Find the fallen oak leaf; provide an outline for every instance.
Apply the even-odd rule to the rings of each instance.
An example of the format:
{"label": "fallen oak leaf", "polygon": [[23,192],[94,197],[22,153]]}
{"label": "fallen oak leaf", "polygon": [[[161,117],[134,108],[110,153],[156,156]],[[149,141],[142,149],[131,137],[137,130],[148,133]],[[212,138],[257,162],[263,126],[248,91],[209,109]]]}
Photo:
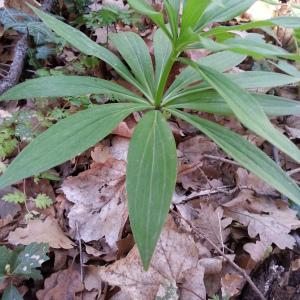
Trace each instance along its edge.
{"label": "fallen oak leaf", "polygon": [[84,291],[84,286],[80,280],[80,273],[72,267],[68,269],[54,273],[48,278],[45,281],[43,290],[39,290],[36,295],[39,300],[67,299],[78,300],[82,299],[80,294],[76,294]]}
{"label": "fallen oak leaf", "polygon": [[114,159],[110,159],[103,164],[95,164],[93,169],[81,173],[77,176],[67,178],[62,185],[62,189],[69,201],[75,204],[71,209],[68,215],[69,220],[69,224],[72,230],[72,234],[77,233],[83,241],[88,242],[96,240],[104,239],[110,248],[117,250],[116,243],[119,239],[128,215],[125,198],[125,178],[126,166],[125,162]]}
{"label": "fallen oak leaf", "polygon": [[[216,245],[220,248],[224,248],[224,244],[227,240],[231,230],[225,228],[231,223],[231,220],[228,221],[228,219],[223,220],[223,211],[222,207],[219,207],[215,210],[211,205],[207,205],[203,204],[200,209],[195,210],[197,213],[197,218],[191,223],[206,236]],[[206,247],[212,250],[214,249],[209,243],[203,243]]]}
{"label": "fallen oak leaf", "polygon": [[24,245],[28,245],[32,243],[48,243],[50,247],[58,249],[62,248],[65,249],[72,249],[74,244],[64,233],[58,224],[56,220],[51,217],[47,217],[45,221],[39,220],[29,220],[28,225],[24,228],[18,228],[14,231],[10,233],[8,237],[8,241],[10,244],[17,245],[21,244]]}
{"label": "fallen oak leaf", "polygon": [[[129,295],[133,299],[155,299],[161,286],[165,286],[167,281],[170,284],[175,282],[182,295],[181,299],[192,300],[205,299],[206,293],[203,281],[204,273],[204,267],[198,264],[199,258],[199,251],[194,240],[190,234],[180,232],[172,219],[169,219],[165,226],[153,257],[152,263],[148,271],[144,272],[136,247],[134,247],[126,257],[107,267],[99,267],[99,275],[102,280],[107,282],[111,285],[120,287],[122,291]],[[193,275],[193,281],[189,280],[192,273]],[[174,284],[172,286],[174,290]]]}
{"label": "fallen oak leaf", "polygon": [[246,191],[242,191],[238,196],[238,197],[223,205],[224,209],[224,215],[240,223],[248,228],[248,233],[251,238],[255,238],[259,236],[261,242],[270,247],[273,243],[281,249],[288,248],[292,250],[295,244],[295,240],[293,236],[289,234],[291,230],[294,230],[300,227],[300,222],[296,216],[297,212],[289,208],[287,203],[280,200],[274,201],[276,200],[270,201],[269,199],[253,197],[253,193]]}

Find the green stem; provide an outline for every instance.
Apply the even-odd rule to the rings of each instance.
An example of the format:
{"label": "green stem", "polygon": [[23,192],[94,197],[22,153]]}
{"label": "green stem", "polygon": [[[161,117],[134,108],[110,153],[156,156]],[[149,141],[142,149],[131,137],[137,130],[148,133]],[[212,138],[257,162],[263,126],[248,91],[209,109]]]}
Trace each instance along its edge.
{"label": "green stem", "polygon": [[163,95],[168,78],[171,71],[174,63],[176,61],[178,54],[179,56],[180,51],[173,50],[164,68],[164,71],[161,77],[157,90],[155,98],[155,107],[158,108],[159,108],[162,100]]}

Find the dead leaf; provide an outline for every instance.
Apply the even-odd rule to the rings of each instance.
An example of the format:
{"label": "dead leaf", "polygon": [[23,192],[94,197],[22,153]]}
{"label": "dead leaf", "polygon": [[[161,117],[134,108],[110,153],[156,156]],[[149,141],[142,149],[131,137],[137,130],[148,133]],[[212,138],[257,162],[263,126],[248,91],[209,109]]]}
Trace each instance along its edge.
{"label": "dead leaf", "polygon": [[292,249],[295,244],[295,239],[290,235],[290,231],[300,227],[300,222],[296,216],[297,212],[289,208],[287,203],[280,200],[271,200],[263,198],[255,198],[252,193],[248,191],[242,191],[238,196],[238,197],[229,202],[224,205],[224,215],[231,218],[247,227],[248,227],[248,233],[251,238],[255,238],[259,236],[261,242],[270,247],[273,243],[281,249],[289,248]]}
{"label": "dead leaf", "polygon": [[275,5],[269,4],[265,2],[261,1],[256,1],[246,12],[248,18],[252,21],[257,21],[270,19],[274,17],[276,12],[277,6]]}
{"label": "dead leaf", "polygon": [[40,3],[38,1],[34,0],[25,0],[27,1],[21,0],[4,0],[4,4],[6,8],[14,8],[30,14],[34,15],[33,11],[30,9],[26,3],[28,3],[38,8],[40,7]]}
{"label": "dead leaf", "polygon": [[[145,300],[155,298],[161,285],[164,285],[166,281],[170,282],[175,281],[178,289],[178,282],[183,284],[180,294],[185,290],[183,300],[204,299],[206,296],[205,288],[201,276],[204,272],[204,268],[198,264],[199,258],[199,253],[196,244],[190,234],[179,232],[173,220],[169,219],[162,233],[150,267],[148,271],[144,272],[136,246],[125,258],[120,260],[108,267],[99,267],[99,273],[100,277],[111,285],[120,287],[122,291],[128,294],[133,299]],[[191,274],[195,275],[192,282],[190,276]],[[184,289],[185,284],[188,288]]]}
{"label": "dead leaf", "polygon": [[260,241],[256,241],[256,243],[248,243],[243,246],[243,249],[250,254],[251,258],[256,262],[259,262],[264,260],[272,250],[272,247],[267,245]]}
{"label": "dead leaf", "polygon": [[227,274],[221,279],[221,283],[222,289],[221,287],[222,292],[222,296],[226,299],[227,298],[231,298],[231,297],[239,295],[244,285],[245,281],[245,280],[242,275],[236,274]]}
{"label": "dead leaf", "polygon": [[253,174],[242,168],[238,168],[236,172],[236,184],[241,188],[247,188],[252,190],[258,193],[265,194],[274,194],[276,195],[274,188],[273,188],[258,177]]}
{"label": "dead leaf", "polygon": [[[223,220],[223,210],[220,206],[216,210],[210,205],[205,205],[205,204],[200,207],[202,208],[196,210],[197,214],[197,218],[191,223],[202,233],[206,236],[220,248],[224,247],[224,244],[227,240],[230,230],[225,228],[231,223],[228,224],[227,220]],[[210,244],[203,243],[209,249],[213,250]]]}
{"label": "dead leaf", "polygon": [[30,220],[25,228],[18,228],[14,231],[9,234],[8,238],[8,242],[14,245],[28,245],[35,242],[38,243],[48,243],[50,247],[60,249],[58,248],[69,249],[73,249],[73,243],[63,232],[58,224],[56,220],[51,217],[47,217],[46,221],[38,220]]}
{"label": "dead leaf", "polygon": [[179,298],[178,293],[178,289],[175,281],[174,280],[168,281],[170,280],[166,280],[164,283],[160,284],[157,294],[155,298],[156,299],[163,299],[174,300],[178,300]]}
{"label": "dead leaf", "polygon": [[102,284],[102,282],[99,276],[98,272],[98,268],[95,266],[90,265],[85,268],[84,284],[86,289],[87,290],[89,291],[96,290],[101,292]]}
{"label": "dead leaf", "polygon": [[54,273],[48,278],[45,281],[43,290],[39,290],[36,295],[39,300],[51,300],[58,299],[65,300],[69,299],[76,300],[81,300],[81,295],[76,293],[83,292],[84,286],[80,280],[80,273],[73,268],[69,268],[69,269],[55,273]]}
{"label": "dead leaf", "polygon": [[86,242],[97,240],[104,238],[107,244],[116,251],[117,249],[116,242],[118,241],[128,215],[126,206],[125,195],[125,179],[126,165],[124,161],[110,159],[104,164],[95,165],[93,169],[83,172],[77,176],[67,178],[62,185],[62,189],[68,200],[75,204],[71,209],[68,215],[69,220],[69,224],[72,230],[73,235],[77,232],[78,236]]}

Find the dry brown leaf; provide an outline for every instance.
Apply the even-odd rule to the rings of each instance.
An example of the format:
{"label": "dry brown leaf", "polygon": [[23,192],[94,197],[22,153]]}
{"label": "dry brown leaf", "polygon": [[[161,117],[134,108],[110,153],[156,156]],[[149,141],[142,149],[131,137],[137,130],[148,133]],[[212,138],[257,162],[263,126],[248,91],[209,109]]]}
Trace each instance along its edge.
{"label": "dry brown leaf", "polygon": [[[210,205],[205,205],[205,204],[200,207],[202,208],[197,210],[197,218],[191,222],[198,230],[206,236],[212,241],[220,248],[224,247],[224,244],[227,240],[230,230],[225,228],[230,224],[227,219],[223,220],[223,210],[220,206],[216,210]],[[204,243],[207,248],[212,249],[210,244]]]}
{"label": "dry brown leaf", "polygon": [[274,188],[273,188],[269,185],[253,174],[242,168],[239,168],[236,172],[236,185],[242,188],[247,188],[252,190],[258,193],[265,194],[274,194],[276,195]]}
{"label": "dry brown leaf", "polygon": [[73,249],[73,243],[64,233],[58,224],[56,220],[51,217],[47,217],[46,221],[38,220],[30,220],[25,228],[18,228],[14,231],[9,234],[8,238],[8,242],[14,245],[20,245],[18,244],[27,245],[34,242],[39,243],[48,243],[50,247],[60,249],[58,248],[69,249]]}
{"label": "dry brown leaf", "polygon": [[246,12],[247,16],[249,17],[251,21],[257,21],[270,19],[274,17],[276,12],[277,6],[275,5],[269,4],[265,2],[261,1],[256,1]]}
{"label": "dry brown leaf", "polygon": [[243,246],[243,249],[250,254],[251,258],[256,262],[259,262],[264,260],[268,255],[270,251],[271,249],[272,251],[272,246],[270,250],[269,247],[271,247],[267,245],[260,241],[256,241],[256,243],[248,243]]}
{"label": "dry brown leaf", "polygon": [[30,9],[26,3],[28,3],[34,6],[39,8],[40,7],[40,3],[38,1],[34,0],[25,0],[27,1],[21,0],[4,0],[4,4],[6,8],[14,8],[30,14],[34,15],[34,14],[31,9]]}
{"label": "dry brown leaf", "polygon": [[89,291],[96,290],[101,292],[102,284],[102,282],[98,274],[98,268],[95,266],[90,265],[85,268],[84,284],[86,289],[87,290]]}
{"label": "dry brown leaf", "polygon": [[84,286],[80,280],[80,273],[73,268],[71,268],[66,270],[57,272],[58,273],[53,273],[50,277],[46,279],[44,285],[44,289],[37,292],[37,298],[40,300],[52,300],[56,299],[65,300],[69,299],[76,300],[82,300],[80,293],[84,291]]}
{"label": "dry brown leaf", "polygon": [[[199,258],[199,252],[193,238],[189,234],[179,232],[173,220],[169,219],[163,231],[152,261],[151,265],[148,271],[144,272],[136,246],[127,256],[127,257],[116,262],[108,267],[99,267],[99,273],[100,277],[111,285],[120,287],[122,291],[126,293],[133,299],[146,300],[155,298],[161,285],[164,285],[166,281],[170,282],[174,281],[182,284],[180,294],[185,290],[184,296],[183,300],[204,299],[206,295],[205,289],[201,275],[204,275],[204,268],[198,264]],[[193,281],[190,280],[189,274],[193,274],[199,276],[193,278]],[[186,285],[188,288],[184,288]]]}
{"label": "dry brown leaf", "polygon": [[224,205],[224,215],[231,218],[247,227],[248,227],[248,233],[251,238],[255,238],[259,235],[261,243],[262,242],[267,246],[275,244],[281,249],[289,248],[292,249],[295,244],[295,239],[289,234],[291,230],[296,229],[300,227],[300,222],[296,216],[297,212],[292,210],[288,206],[288,204],[280,200],[271,200],[263,198],[255,198],[252,193],[248,191],[242,191],[237,198]]}
{"label": "dry brown leaf", "polygon": [[125,194],[125,173],[126,165],[124,161],[110,159],[104,164],[95,165],[93,169],[83,172],[77,176],[67,178],[62,185],[62,189],[68,200],[75,204],[71,209],[68,215],[69,220],[69,224],[72,230],[72,234],[77,233],[80,238],[86,242],[97,240],[104,238],[108,245],[115,250],[117,250],[116,242],[119,240],[121,232],[126,221],[128,215],[126,207]]}
{"label": "dry brown leaf", "polygon": [[205,154],[221,157],[225,156],[218,148],[215,143],[211,142],[208,138],[199,135],[183,142],[178,145],[179,161],[179,171],[178,182],[182,184],[183,188],[187,190],[189,189],[196,190],[210,189],[212,185],[208,177],[211,179],[216,179],[220,178],[221,174],[220,166],[221,166],[220,161],[214,160],[203,159]]}
{"label": "dry brown leaf", "polygon": [[221,279],[221,283],[222,289],[221,287],[222,292],[222,296],[226,299],[239,295],[245,283],[245,281],[244,277],[239,274],[227,274]]}

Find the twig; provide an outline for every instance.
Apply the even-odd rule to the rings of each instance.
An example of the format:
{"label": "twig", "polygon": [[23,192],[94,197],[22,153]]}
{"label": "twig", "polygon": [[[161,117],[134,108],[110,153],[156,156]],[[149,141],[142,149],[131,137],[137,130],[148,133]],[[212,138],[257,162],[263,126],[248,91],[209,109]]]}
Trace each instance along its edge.
{"label": "twig", "polygon": [[15,85],[18,81],[22,72],[27,52],[28,49],[27,34],[24,34],[21,38],[17,43],[15,48],[15,52],[13,57],[13,61],[11,65],[8,73],[5,77],[0,83],[0,94],[4,93],[6,91]]}
{"label": "twig", "polygon": [[232,160],[226,159],[221,157],[210,155],[203,155],[203,159],[204,158],[215,160],[222,161],[222,162],[238,166],[242,166],[240,164]]}
{"label": "twig", "polygon": [[216,251],[216,252],[220,255],[237,271],[242,275],[255,292],[260,299],[262,300],[266,300],[265,296],[262,293],[257,287],[245,270],[240,267],[226,256],[218,247],[215,243],[198,229],[189,221],[187,220],[177,212],[173,211],[175,215],[183,220],[189,225],[196,235],[197,235],[201,238],[206,240]]}
{"label": "twig", "polygon": [[[3,80],[0,81],[0,95],[18,83],[20,77],[22,73],[26,58],[28,49],[28,34],[23,34],[19,41],[17,43],[15,47],[15,52],[13,58],[13,60],[10,66],[8,73]],[[51,10],[55,0],[45,0],[41,9],[46,12],[52,11]]]}
{"label": "twig", "polygon": [[82,284],[83,282],[83,263],[82,248],[81,237],[79,231],[78,224],[77,220],[75,223],[76,227],[76,237],[78,241],[79,247],[79,252],[80,268],[80,277]]}
{"label": "twig", "polygon": [[296,169],[291,170],[286,173],[291,176],[292,175],[296,174],[300,172],[300,168],[296,168]]}
{"label": "twig", "polygon": [[221,193],[226,194],[231,194],[231,191],[235,192],[234,186],[230,185],[227,186],[217,187],[213,189],[204,190],[199,192],[194,192],[192,193],[188,196],[183,196],[179,198],[174,201],[174,204],[181,204],[186,203],[197,198],[202,197],[208,196]]}

